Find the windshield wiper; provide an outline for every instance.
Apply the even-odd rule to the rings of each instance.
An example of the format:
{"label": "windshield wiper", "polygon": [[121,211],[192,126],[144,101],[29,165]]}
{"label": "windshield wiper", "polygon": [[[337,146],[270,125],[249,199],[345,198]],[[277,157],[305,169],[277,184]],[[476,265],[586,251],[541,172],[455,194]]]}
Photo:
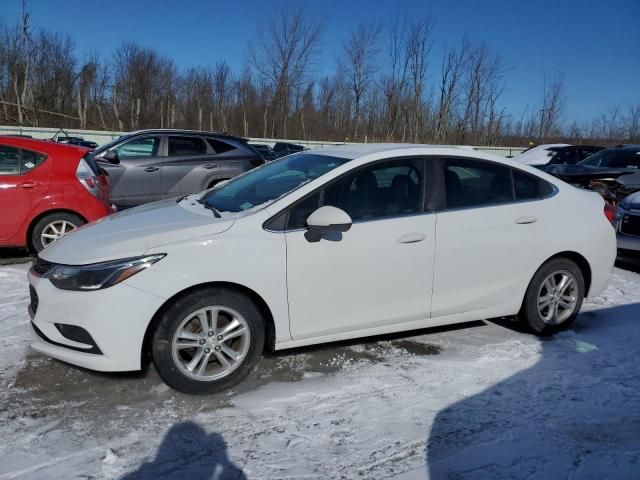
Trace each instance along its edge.
{"label": "windshield wiper", "polygon": [[200,198],[199,198],[195,200],[205,208],[211,210],[213,213],[214,217],[219,218],[221,218],[221,215],[219,211],[212,205],[208,203],[204,200]]}

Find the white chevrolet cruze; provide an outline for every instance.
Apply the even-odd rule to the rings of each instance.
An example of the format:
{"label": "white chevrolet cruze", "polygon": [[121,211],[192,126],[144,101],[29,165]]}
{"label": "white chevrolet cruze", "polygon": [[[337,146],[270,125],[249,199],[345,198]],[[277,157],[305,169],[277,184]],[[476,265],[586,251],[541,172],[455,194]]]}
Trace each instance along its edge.
{"label": "white chevrolet cruze", "polygon": [[243,379],[254,367],[264,349],[280,349],[487,318],[515,315],[536,333],[547,334],[569,325],[578,313],[585,295],[595,296],[605,288],[616,256],[616,234],[604,214],[603,200],[595,193],[579,190],[540,171],[506,159],[465,149],[411,145],[363,145],[336,147],[294,154],[267,164],[204,193],[159,202],[118,213],[78,229],[42,251],[29,272],[34,349],[64,361],[98,371],[127,371],[141,369],[149,357],[167,384],[186,393],[209,393],[225,389]]}

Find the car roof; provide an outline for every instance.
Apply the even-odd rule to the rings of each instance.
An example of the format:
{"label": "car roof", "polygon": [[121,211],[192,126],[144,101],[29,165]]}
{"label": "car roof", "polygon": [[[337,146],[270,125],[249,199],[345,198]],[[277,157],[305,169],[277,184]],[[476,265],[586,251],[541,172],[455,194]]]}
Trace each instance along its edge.
{"label": "car roof", "polygon": [[214,132],[197,130],[183,129],[144,129],[126,133],[127,136],[132,135],[147,134],[151,133],[164,134],[172,133],[193,135],[214,136],[226,137],[227,138],[234,139],[245,142],[245,139],[241,137],[222,132]]}
{"label": "car roof", "polygon": [[89,149],[76,145],[69,144],[37,139],[21,137],[0,137],[0,144],[7,145],[19,148],[30,149],[41,152],[53,154],[55,153],[68,154],[73,152],[75,154],[85,154]]}
{"label": "car roof", "polygon": [[[401,155],[404,151],[417,149],[436,150],[445,150],[454,155],[469,155],[469,151],[475,156],[485,156],[469,147],[463,146],[417,144],[379,143],[369,143],[367,144],[345,144],[318,148],[307,152],[327,155],[349,159],[354,159],[373,154],[386,152],[388,153],[393,152]],[[500,157],[488,154],[492,157]]]}

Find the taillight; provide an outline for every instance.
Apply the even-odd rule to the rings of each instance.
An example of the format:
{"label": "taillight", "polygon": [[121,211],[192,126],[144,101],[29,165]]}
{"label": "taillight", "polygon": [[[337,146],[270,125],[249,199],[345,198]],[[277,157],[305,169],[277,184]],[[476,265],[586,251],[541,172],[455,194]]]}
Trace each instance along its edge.
{"label": "taillight", "polygon": [[85,160],[81,159],[76,170],[76,176],[79,181],[85,188],[91,194],[98,198],[104,199],[104,190],[101,186],[99,176],[96,175]]}
{"label": "taillight", "polygon": [[605,203],[604,208],[604,213],[606,218],[613,224],[614,224],[616,211],[614,206],[608,203]]}

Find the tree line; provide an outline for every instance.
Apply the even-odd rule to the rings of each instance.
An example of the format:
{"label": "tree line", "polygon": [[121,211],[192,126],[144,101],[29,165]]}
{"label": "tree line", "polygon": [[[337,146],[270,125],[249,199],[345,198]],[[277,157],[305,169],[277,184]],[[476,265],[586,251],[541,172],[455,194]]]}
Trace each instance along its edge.
{"label": "tree line", "polygon": [[[311,18],[303,7],[291,6],[278,8],[249,44],[245,67],[235,73],[224,59],[210,65],[179,69],[174,60],[132,41],[123,42],[108,59],[92,52],[80,60],[70,35],[31,26],[28,12],[23,2],[23,13],[16,24],[3,26],[0,33],[0,123],[5,125],[40,126],[125,131],[147,128],[187,128],[227,132],[248,137],[343,141],[382,141],[451,144],[514,145],[562,140],[578,143],[640,143],[640,104],[611,108],[593,121],[564,121],[566,98],[564,77],[560,72],[543,85],[539,103],[518,114],[506,110],[501,101],[508,78],[507,64],[498,52],[465,36],[456,45],[438,45],[435,36],[436,25],[432,19],[394,17],[385,24],[359,23],[341,43],[333,73],[318,76],[316,66],[324,30],[322,22]],[[435,47],[444,52],[436,57]]]}

